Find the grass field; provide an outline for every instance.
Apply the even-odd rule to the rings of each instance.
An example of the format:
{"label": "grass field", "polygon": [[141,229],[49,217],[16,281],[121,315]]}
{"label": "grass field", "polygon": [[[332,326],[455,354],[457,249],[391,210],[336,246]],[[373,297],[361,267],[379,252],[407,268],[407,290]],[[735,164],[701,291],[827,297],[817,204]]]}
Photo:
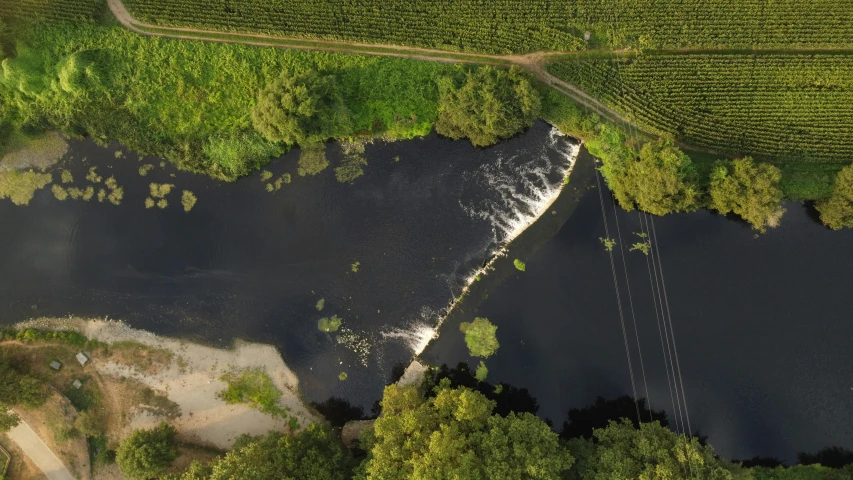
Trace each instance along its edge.
{"label": "grass field", "polygon": [[838,47],[853,45],[853,23],[848,20],[853,7],[853,0],[787,0],[783,2],[769,2],[765,0],[688,0],[663,2],[652,0],[461,0],[435,1],[385,0],[232,0],[227,2],[206,0],[125,0],[129,11],[139,20],[160,26],[191,26],[206,29],[236,32],[258,32],[285,36],[393,44],[490,53],[514,53],[544,50],[576,50],[588,47],[582,36],[586,30],[592,33],[590,46],[658,48],[706,47],[721,48]]}

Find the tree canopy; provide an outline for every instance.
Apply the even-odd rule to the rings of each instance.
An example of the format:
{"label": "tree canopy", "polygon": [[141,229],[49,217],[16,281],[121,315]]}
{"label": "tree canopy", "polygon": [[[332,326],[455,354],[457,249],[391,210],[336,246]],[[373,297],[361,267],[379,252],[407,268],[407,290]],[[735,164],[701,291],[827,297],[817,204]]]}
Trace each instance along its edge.
{"label": "tree canopy", "polygon": [[778,219],[783,211],[780,205],[783,196],[779,183],[782,177],[780,169],[767,163],[756,163],[749,157],[726,162],[718,162],[711,173],[710,190],[710,207],[719,211],[723,214],[735,213],[751,224],[754,229],[764,232],[768,226],[774,226],[774,218]]}
{"label": "tree canopy", "polygon": [[573,457],[559,442],[557,435],[540,419],[529,413],[511,413],[505,417],[491,413],[496,405],[480,393],[467,388],[451,388],[447,379],[438,386],[435,397],[425,398],[416,386],[401,387],[394,385],[386,387],[382,403],[383,415],[374,423],[374,430],[362,440],[369,453],[356,478],[365,479],[429,479],[452,478],[464,480],[505,478],[520,479],[556,479],[573,464]]}
{"label": "tree canopy", "polygon": [[497,327],[486,318],[477,317],[471,322],[462,322],[459,329],[464,333],[467,346],[471,355],[477,357],[487,358],[496,352],[499,346],[496,336]]}
{"label": "tree canopy", "polygon": [[180,476],[170,477],[174,480],[263,480],[267,479],[294,480],[310,479],[315,480],[342,480],[350,478],[350,456],[338,437],[329,427],[313,424],[297,434],[290,435],[273,432],[259,439],[245,439],[235,444],[235,448],[225,456],[215,460],[207,465],[195,464]]}
{"label": "tree canopy", "polygon": [[586,480],[639,479],[681,479],[724,480],[745,479],[750,477],[737,466],[716,457],[711,447],[701,445],[696,438],[691,439],[677,435],[657,422],[643,423],[638,430],[627,418],[620,422],[611,422],[607,428],[595,430],[593,441],[579,441],[588,442],[585,448],[589,454],[579,470],[580,477]]}
{"label": "tree canopy", "polygon": [[816,208],[820,214],[821,221],[835,231],[845,227],[853,227],[853,165],[848,165],[841,170],[836,177],[835,184],[832,195],[827,199],[820,201],[816,203]]}
{"label": "tree canopy", "polygon": [[656,215],[664,215],[668,213],[696,210],[699,206],[700,191],[696,181],[696,172],[691,160],[670,140],[661,139],[649,142],[642,146],[638,158],[628,158],[621,161],[612,162],[603,171],[611,189],[622,207],[629,211],[636,207]]}
{"label": "tree canopy", "polygon": [[176,429],[167,423],[162,423],[155,428],[146,430],[136,430],[122,442],[117,451],[116,460],[121,471],[126,476],[133,479],[145,479],[157,477],[167,469],[178,456],[178,451],[175,443]]}
{"label": "tree canopy", "polygon": [[508,138],[531,126],[541,110],[541,98],[528,77],[521,69],[515,66],[507,70],[486,66],[467,72],[463,82],[449,76],[439,79],[439,110],[436,130],[439,134],[455,139],[468,138],[473,145],[481,147],[492,145],[503,139]]}
{"label": "tree canopy", "polygon": [[20,419],[13,413],[9,413],[9,408],[18,405],[30,408],[40,407],[48,396],[42,382],[22,373],[15,368],[8,356],[0,351],[0,434],[18,425]]}
{"label": "tree canopy", "polygon": [[284,74],[268,84],[260,93],[252,113],[253,126],[270,141],[301,145],[319,142],[330,138],[348,134],[351,130],[351,116],[338,87],[335,77],[331,75],[322,75],[316,72],[309,72],[298,75]]}

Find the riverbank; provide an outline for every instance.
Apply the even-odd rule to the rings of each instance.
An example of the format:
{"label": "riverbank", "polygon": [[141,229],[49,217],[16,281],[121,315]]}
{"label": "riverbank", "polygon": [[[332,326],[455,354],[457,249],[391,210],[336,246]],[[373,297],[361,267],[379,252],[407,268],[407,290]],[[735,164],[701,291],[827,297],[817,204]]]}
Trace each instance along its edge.
{"label": "riverbank", "polygon": [[[99,398],[112,412],[104,419],[111,442],[117,442],[135,429],[152,427],[165,420],[177,427],[181,441],[228,450],[239,435],[261,435],[271,430],[288,431],[293,427],[283,418],[263,413],[245,404],[227,404],[218,394],[229,386],[222,378],[228,373],[250,369],[262,370],[282,393],[278,406],[285,410],[303,427],[319,419],[301,401],[297,377],[284,363],[278,351],[272,346],[236,341],[232,349],[224,350],[160,336],[130,327],[118,321],[75,318],[42,318],[19,323],[15,328],[78,332],[90,340],[85,352],[91,360],[81,368],[71,358],[61,363],[71,376],[57,376],[59,390],[69,391],[65,382],[89,376],[97,379],[98,393],[91,396]],[[152,392],[139,396],[142,401],[135,402],[129,393],[139,386]],[[22,344],[21,347],[40,349],[39,344]],[[58,353],[55,348],[50,353]]]}

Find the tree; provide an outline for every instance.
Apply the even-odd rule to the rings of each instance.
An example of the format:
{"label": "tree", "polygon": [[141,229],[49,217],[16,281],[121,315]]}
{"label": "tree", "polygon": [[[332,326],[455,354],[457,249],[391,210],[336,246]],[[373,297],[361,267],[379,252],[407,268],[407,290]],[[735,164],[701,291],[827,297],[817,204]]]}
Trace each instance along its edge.
{"label": "tree", "polygon": [[497,327],[486,318],[476,317],[473,322],[461,322],[460,329],[465,335],[465,340],[471,355],[477,357],[487,358],[496,352],[499,346],[496,336]]}
{"label": "tree", "polygon": [[765,163],[757,163],[748,157],[727,162],[718,162],[711,173],[710,192],[710,207],[719,211],[723,214],[735,213],[751,224],[754,229],[764,232],[768,226],[774,226],[774,218],[778,218],[784,211],[780,205],[783,196],[779,183],[781,179],[781,171],[775,166]]}
{"label": "tree", "polygon": [[329,427],[313,424],[297,434],[290,435],[273,432],[259,439],[241,439],[235,444],[235,448],[224,457],[213,460],[209,465],[194,464],[183,475],[170,477],[175,480],[264,480],[268,479],[289,480],[342,480],[350,478],[350,455],[337,436]]}
{"label": "tree", "polygon": [[154,428],[147,430],[136,430],[122,442],[117,451],[116,460],[121,471],[125,476],[135,479],[146,479],[159,476],[178,457],[178,451],[175,445],[176,429],[164,422]]}
{"label": "tree", "polygon": [[820,201],[816,203],[816,208],[820,214],[821,221],[835,231],[845,227],[853,227],[853,165],[848,165],[841,170],[836,177],[835,184],[832,195],[827,199]]}
{"label": "tree", "polygon": [[840,468],[849,465],[853,465],[853,451],[837,446],[831,446],[823,449],[813,454],[802,452],[798,453],[797,457],[800,464],[805,465],[819,464],[827,467]]}
{"label": "tree", "polygon": [[468,388],[450,388],[449,381],[443,381],[434,398],[425,398],[416,386],[401,387],[394,385],[386,387],[382,402],[383,414],[375,423],[373,431],[363,437],[363,445],[367,446],[368,456],[355,478],[368,479],[435,479],[444,478],[467,479],[556,479],[573,464],[573,458],[559,442],[557,435],[541,420],[529,413],[518,414],[512,413],[505,417],[493,414],[494,403],[481,394]]}
{"label": "tree", "polygon": [[0,352],[0,432],[4,432],[18,425],[20,419],[16,414],[9,412],[9,408],[20,405],[30,408],[35,408],[41,406],[48,396],[43,383],[27,375],[21,373],[14,365],[10,357],[3,352]]}
{"label": "tree", "polygon": [[568,411],[568,420],[564,422],[559,436],[564,439],[575,438],[591,439],[596,429],[606,428],[611,421],[620,421],[625,418],[631,421],[635,428],[639,427],[636,411],[639,407],[641,418],[646,419],[651,418],[665,427],[668,426],[667,414],[662,410],[649,410],[645,398],[640,398],[635,404],[634,397],[624,395],[611,400],[606,400],[602,397],[597,397],[593,404],[579,409],[575,408]]}
{"label": "tree", "polygon": [[270,141],[291,144],[306,144],[319,142],[351,133],[351,115],[338,88],[335,77],[330,75],[323,76],[314,71],[298,75],[284,74],[267,85],[260,93],[256,104],[252,111],[252,117],[254,128]]}
{"label": "tree", "polygon": [[629,420],[624,419],[620,422],[610,422],[607,428],[595,430],[593,446],[579,475],[586,480],[610,480],[615,478],[636,479],[672,479],[727,480],[750,478],[739,467],[716,457],[711,446],[702,446],[695,438],[691,439],[677,435],[655,421],[641,424],[639,429],[635,428]]}
{"label": "tree", "polygon": [[669,140],[662,139],[646,143],[641,149],[638,158],[625,160],[608,165],[606,170],[602,170],[608,180],[608,184],[622,207],[629,211],[636,207],[653,214],[660,215],[675,212],[696,210],[699,205],[699,189],[696,183],[696,173],[690,158]]}
{"label": "tree", "polygon": [[541,110],[541,98],[528,77],[519,67],[514,66],[508,70],[485,66],[467,72],[464,80],[461,84],[454,78],[444,77],[439,80],[439,112],[435,130],[440,134],[455,139],[468,138],[474,146],[482,147],[492,145],[503,139],[508,138],[531,126]]}

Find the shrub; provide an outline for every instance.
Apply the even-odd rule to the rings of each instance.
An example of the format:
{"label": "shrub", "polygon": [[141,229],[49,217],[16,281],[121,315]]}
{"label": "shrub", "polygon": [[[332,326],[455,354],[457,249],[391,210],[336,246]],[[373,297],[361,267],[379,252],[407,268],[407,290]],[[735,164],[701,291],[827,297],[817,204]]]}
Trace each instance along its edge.
{"label": "shrub", "polygon": [[238,371],[231,371],[220,378],[227,383],[227,388],[218,394],[227,404],[246,404],[265,413],[272,415],[280,415],[283,419],[287,417],[286,410],[278,404],[283,393],[275,385],[270,377],[261,368],[248,368]]}
{"label": "shrub", "polygon": [[845,227],[853,227],[853,164],[843,168],[837,175],[832,195],[828,198],[820,201],[816,203],[816,208],[820,214],[821,221],[833,230],[838,230]]}
{"label": "shrub", "polygon": [[120,469],[124,475],[133,479],[147,479],[160,476],[172,463],[177,457],[179,452],[175,444],[176,429],[164,422],[151,430],[136,430],[122,442],[117,451],[116,459]]}

